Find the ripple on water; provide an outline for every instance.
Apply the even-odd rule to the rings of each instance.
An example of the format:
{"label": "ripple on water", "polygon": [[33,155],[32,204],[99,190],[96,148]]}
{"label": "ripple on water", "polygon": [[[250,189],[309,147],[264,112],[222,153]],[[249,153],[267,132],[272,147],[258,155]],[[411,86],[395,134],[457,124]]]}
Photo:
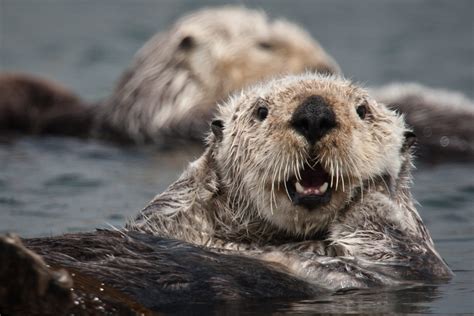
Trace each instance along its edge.
{"label": "ripple on water", "polygon": [[466,218],[466,217],[459,214],[451,213],[446,213],[439,217],[442,219],[451,222],[464,223],[467,221],[469,221],[469,218]]}
{"label": "ripple on water", "polygon": [[474,193],[474,185],[465,185],[467,186],[463,186],[459,188],[460,192],[467,193],[467,194],[472,193]]}
{"label": "ripple on water", "polygon": [[[462,194],[454,193],[456,194],[444,195],[436,197],[433,196],[428,198],[420,199],[421,204],[426,207],[441,209],[455,209],[463,207],[467,203],[471,203],[473,199],[469,196],[466,196],[466,194]],[[468,193],[470,192],[465,192]]]}
{"label": "ripple on water", "polygon": [[111,214],[106,217],[108,220],[119,221],[124,219],[124,215],[120,214]]}
{"label": "ripple on water", "polygon": [[94,188],[99,187],[104,183],[98,179],[93,179],[87,178],[78,173],[65,173],[54,177],[47,180],[42,184],[47,187],[60,187],[83,188]]}
{"label": "ripple on water", "polygon": [[11,212],[12,213],[16,216],[32,217],[45,218],[56,218],[62,214],[60,214],[55,212],[47,211],[48,212],[36,210],[30,210],[16,209]]}
{"label": "ripple on water", "polygon": [[23,205],[24,203],[24,202],[20,200],[13,197],[0,197],[0,205],[9,206],[16,206]]}
{"label": "ripple on water", "polygon": [[81,57],[80,64],[84,66],[87,66],[92,64],[96,64],[102,62],[107,59],[108,51],[106,46],[105,48],[102,44],[94,43],[85,49]]}

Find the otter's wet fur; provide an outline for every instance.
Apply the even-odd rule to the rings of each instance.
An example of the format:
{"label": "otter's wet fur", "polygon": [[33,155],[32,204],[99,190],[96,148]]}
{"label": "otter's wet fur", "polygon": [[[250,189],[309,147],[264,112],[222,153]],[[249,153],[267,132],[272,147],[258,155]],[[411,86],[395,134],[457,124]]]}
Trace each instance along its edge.
{"label": "otter's wet fur", "polygon": [[[409,266],[410,276],[389,272],[385,284],[395,284],[397,279],[449,278],[451,273],[434,248],[433,243],[414,206],[414,201],[410,193],[413,137],[402,117],[371,98],[365,90],[342,78],[306,74],[298,76],[289,76],[252,87],[222,104],[212,126],[212,130],[205,153],[188,167],[179,179],[163,193],[159,195],[134,219],[127,224],[127,229],[190,242],[202,246],[223,250],[263,251],[284,249],[284,258],[289,257],[294,246],[297,258],[310,241],[311,251],[323,256],[353,257],[387,271],[401,265]],[[327,173],[330,197],[325,203],[307,205],[299,202],[294,187],[310,170],[316,169]],[[336,115],[329,131],[312,142],[313,138],[294,125],[295,116],[301,106],[310,108],[310,112],[319,111],[320,106]],[[291,260],[284,265],[299,276],[309,277],[304,266],[298,258],[293,264]],[[342,283],[360,287],[362,283],[355,279],[351,281],[327,280],[338,286]],[[431,262],[420,274],[413,267],[421,267],[421,262]],[[323,274],[313,271],[311,279],[324,279]],[[268,116],[261,117],[261,110]]]}
{"label": "otter's wet fur", "polygon": [[[208,313],[212,310],[221,313],[235,312],[253,303],[258,305],[262,311],[270,307],[273,299],[290,304],[308,298],[322,300],[335,298],[325,285],[330,280],[335,281],[343,275],[358,274],[359,284],[372,291],[383,284],[377,279],[377,273],[364,269],[363,265],[348,258],[312,257],[311,253],[300,253],[300,260],[306,260],[309,264],[306,271],[310,274],[316,271],[325,278],[319,280],[320,285],[293,276],[280,264],[267,262],[233,254],[217,254],[181,241],[166,239],[142,233],[99,230],[95,232],[68,234],[60,236],[19,240],[16,236],[0,236],[0,312],[7,314],[96,315],[156,315],[152,312],[181,313]],[[360,298],[349,295],[337,295],[344,304],[337,311],[351,312]],[[385,291],[387,303],[392,302],[397,292]],[[393,312],[393,306],[387,304],[385,310]],[[423,289],[423,293],[432,290],[431,286]],[[282,255],[271,251],[267,255]],[[266,308],[260,307],[267,300]],[[343,291],[351,289],[339,286]],[[425,297],[413,299],[425,301]]]}
{"label": "otter's wet fur", "polygon": [[[0,313],[8,315],[138,315],[152,315],[156,312],[187,314],[223,314],[245,312],[281,312],[282,303],[286,311],[301,312],[301,298],[306,307],[309,299],[316,299],[317,305],[328,300],[333,304],[324,307],[325,311],[339,313],[352,313],[356,311],[373,311],[373,306],[360,301],[361,295],[376,295],[384,313],[423,312],[427,302],[440,296],[435,286],[404,288],[403,297],[409,292],[411,304],[404,307],[392,302],[400,301],[400,287],[390,291],[373,288],[376,284],[366,291],[334,294],[305,281],[280,272],[283,267],[240,256],[219,255],[183,242],[142,234],[100,230],[95,232],[70,234],[53,237],[26,239],[22,242],[16,236],[0,236]],[[348,269],[358,269],[334,259],[321,261],[330,276],[339,275]]]}
{"label": "otter's wet fur", "polygon": [[69,315],[73,313],[78,315],[151,314],[150,311],[180,312],[200,310],[195,304],[206,305],[245,300],[271,298],[300,298],[317,296],[328,291],[290,275],[279,265],[272,265],[255,259],[233,255],[219,255],[180,241],[165,239],[135,232],[129,233],[114,231],[100,230],[95,232],[71,234],[60,236],[19,240],[13,236],[0,237],[0,256],[2,263],[0,270],[0,312]]}

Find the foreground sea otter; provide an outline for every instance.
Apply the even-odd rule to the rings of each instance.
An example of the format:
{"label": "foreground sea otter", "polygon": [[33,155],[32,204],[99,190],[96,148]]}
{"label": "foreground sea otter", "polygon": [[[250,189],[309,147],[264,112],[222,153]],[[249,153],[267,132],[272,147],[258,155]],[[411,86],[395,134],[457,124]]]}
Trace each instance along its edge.
{"label": "foreground sea otter", "polygon": [[[252,251],[258,252],[271,246],[288,251],[294,247],[300,252],[307,246],[318,255],[362,258],[367,266],[383,270],[395,269],[391,264],[405,264],[412,267],[416,261],[430,261],[431,277],[450,275],[449,270],[434,249],[433,243],[415,208],[410,190],[411,178],[413,133],[407,127],[402,117],[371,98],[365,90],[341,78],[307,74],[286,77],[255,86],[234,97],[219,107],[219,113],[211,126],[213,131],[204,154],[189,166],[182,176],[163,193],[159,195],[133,220],[126,225],[127,229],[186,241],[209,248]],[[293,273],[308,278],[307,271],[297,264]],[[417,278],[421,275],[412,271],[407,277],[396,274],[395,278]],[[310,279],[321,280],[322,276],[315,272]]]}
{"label": "foreground sea otter", "polygon": [[[246,90],[219,107],[219,113],[213,122],[205,153],[188,167],[179,179],[155,199],[122,231],[93,233],[27,240],[24,245],[42,255],[53,268],[61,267],[79,275],[80,297],[91,295],[87,284],[104,284],[111,288],[106,304],[114,305],[114,301],[137,302],[149,309],[162,310],[169,304],[204,296],[211,301],[278,296],[313,296],[319,293],[385,286],[401,286],[427,281],[450,279],[452,273],[435,249],[430,236],[417,212],[410,192],[412,159],[411,146],[415,138],[400,116],[374,100],[364,90],[344,79],[313,74],[278,79]],[[37,260],[17,240],[1,241],[8,269],[0,270],[0,278],[9,280],[8,287],[0,289],[0,303],[9,302],[4,297],[15,297],[21,302],[32,293],[19,285],[11,275],[21,276],[29,272],[17,273],[19,259],[27,257],[28,264],[45,269],[49,276],[44,278],[64,290],[71,286],[66,272],[63,287],[53,276],[53,271]],[[192,265],[181,266],[188,258]]]}

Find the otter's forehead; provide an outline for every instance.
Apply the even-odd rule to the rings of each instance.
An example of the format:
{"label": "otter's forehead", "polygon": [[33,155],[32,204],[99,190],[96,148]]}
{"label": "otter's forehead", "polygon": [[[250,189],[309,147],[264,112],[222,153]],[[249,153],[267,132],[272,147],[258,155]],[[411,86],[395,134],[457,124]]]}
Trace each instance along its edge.
{"label": "otter's forehead", "polygon": [[308,73],[303,75],[287,76],[283,78],[279,78],[250,88],[239,95],[233,97],[227,106],[221,107],[221,113],[225,115],[226,112],[235,112],[236,114],[244,112],[255,107],[255,101],[262,100],[266,101],[274,111],[283,111],[279,114],[283,115],[287,112],[291,112],[306,99],[313,96],[318,96],[324,99],[328,105],[341,108],[347,107],[358,103],[369,98],[368,93],[363,89],[355,85],[349,81],[340,77]]}
{"label": "otter's forehead", "polygon": [[196,12],[184,17],[178,21],[175,25],[180,31],[187,32],[201,33],[209,35],[213,34],[217,36],[228,37],[233,37],[241,35],[247,35],[269,31],[270,22],[267,16],[262,11],[250,10],[242,7],[228,6],[218,8],[204,9]]}
{"label": "otter's forehead", "polygon": [[175,28],[184,33],[201,33],[208,36],[212,35],[227,38],[232,38],[244,36],[248,37],[273,38],[288,43],[297,43],[301,46],[308,46],[308,48],[315,49],[316,44],[311,35],[302,29],[297,25],[283,19],[270,19],[263,11],[253,10],[237,6],[223,6],[223,7],[204,9],[188,15],[177,21]]}
{"label": "otter's forehead", "polygon": [[311,96],[318,95],[324,98],[328,104],[336,104],[357,102],[369,96],[363,89],[356,86],[344,79],[338,77],[315,75],[306,75],[304,76],[298,76],[276,80],[272,84],[267,87],[266,91],[262,91],[262,97],[269,100],[273,101],[273,103],[289,102],[299,104],[304,100]]}

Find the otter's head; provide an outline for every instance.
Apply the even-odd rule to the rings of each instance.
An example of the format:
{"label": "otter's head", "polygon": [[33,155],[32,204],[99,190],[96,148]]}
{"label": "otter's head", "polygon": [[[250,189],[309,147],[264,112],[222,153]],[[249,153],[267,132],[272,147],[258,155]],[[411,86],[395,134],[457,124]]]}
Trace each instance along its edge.
{"label": "otter's head", "polygon": [[270,20],[261,12],[238,7],[222,7],[198,11],[179,19],[169,31],[158,34],[146,43],[136,56],[133,63],[122,77],[104,110],[107,124],[111,125],[116,131],[125,131],[139,143],[148,139],[158,141],[164,133],[174,136],[183,135],[189,138],[197,137],[200,141],[215,108],[216,102],[224,99],[231,93],[259,81],[276,75],[300,73],[308,70],[327,73],[336,73],[340,69],[335,62],[310,35],[295,25],[282,20]]}
{"label": "otter's head", "polygon": [[307,70],[328,73],[336,73],[340,70],[336,63],[309,34],[294,24],[280,19],[271,20],[262,12],[239,7],[229,6],[202,10],[184,17],[177,22],[170,32],[179,55],[185,55],[186,66],[203,84],[217,100],[225,97],[232,92],[266,78],[281,74],[290,74],[301,73]]}
{"label": "otter's head", "polygon": [[267,221],[288,232],[309,235],[324,230],[332,219],[353,199],[362,195],[363,191],[383,183],[384,178],[397,179],[404,159],[402,155],[406,129],[403,119],[373,99],[362,89],[342,78],[312,74],[276,79],[266,84],[254,87],[220,106],[220,113],[212,125],[212,133],[210,137],[210,150],[213,155],[230,202],[235,204],[236,218],[255,212]]}

